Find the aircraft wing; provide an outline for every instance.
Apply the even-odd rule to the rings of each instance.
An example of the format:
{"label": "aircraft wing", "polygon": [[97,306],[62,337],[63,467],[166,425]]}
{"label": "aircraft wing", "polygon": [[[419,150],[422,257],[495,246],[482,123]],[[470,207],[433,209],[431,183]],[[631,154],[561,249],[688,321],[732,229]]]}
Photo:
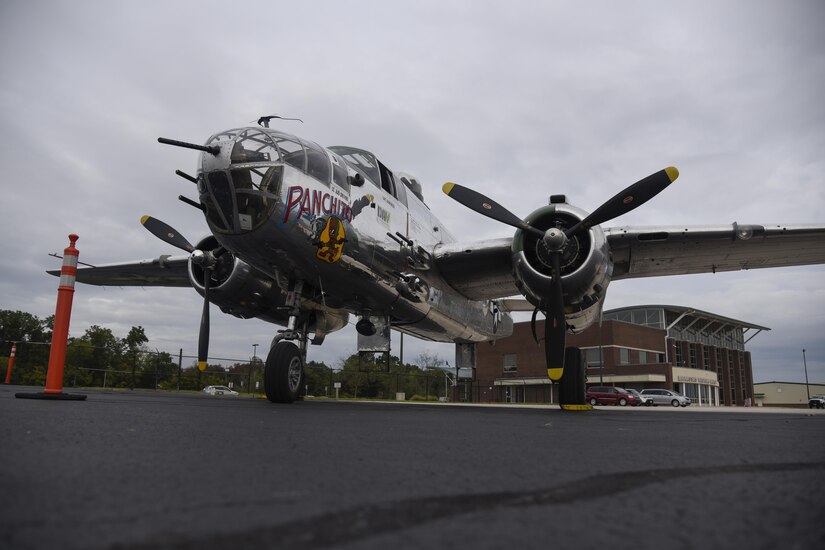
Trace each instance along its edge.
{"label": "aircraft wing", "polygon": [[[658,276],[691,274],[825,263],[825,226],[795,224],[770,226],[733,224],[720,226],[622,227],[604,229],[614,264],[612,280]],[[507,298],[521,294],[515,283],[512,266],[511,237],[470,243],[451,243],[438,245],[434,251],[435,264],[447,283],[469,299],[479,300]],[[507,311],[529,311],[532,307],[525,300],[502,300],[501,305]]]}
{"label": "aircraft wing", "polygon": [[[163,255],[157,258],[133,262],[110,264],[91,267],[78,267],[76,281],[83,283],[104,286],[150,286],[187,287],[191,286],[188,274],[188,264],[189,256],[172,257]],[[49,274],[60,276],[60,270],[48,270]]]}
{"label": "aircraft wing", "polygon": [[614,262],[613,280],[657,276],[707,273],[776,267],[819,264],[825,263],[825,226],[805,225],[743,225],[735,224],[725,226],[619,227],[606,229],[605,232]]}
{"label": "aircraft wing", "polygon": [[520,294],[513,277],[511,257],[511,248],[512,238],[505,238],[467,243],[456,242],[437,245],[433,253],[436,266],[448,284],[468,298],[475,300],[482,300],[508,297]]}

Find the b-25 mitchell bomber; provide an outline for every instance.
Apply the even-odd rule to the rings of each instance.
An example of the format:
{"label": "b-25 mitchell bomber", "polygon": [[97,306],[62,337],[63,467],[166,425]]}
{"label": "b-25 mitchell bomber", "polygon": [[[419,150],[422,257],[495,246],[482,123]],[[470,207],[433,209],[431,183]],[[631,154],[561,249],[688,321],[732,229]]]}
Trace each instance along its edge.
{"label": "b-25 mitchell bomber", "polygon": [[792,224],[647,227],[600,227],[651,199],[678,178],[678,170],[668,167],[631,185],[589,213],[568,203],[565,195],[551,195],[547,204],[520,218],[490,198],[455,183],[444,184],[443,192],[463,205],[516,230],[511,237],[474,242],[456,239],[425,204],[421,183],[411,174],[391,170],[369,151],[349,146],[326,147],[269,127],[269,117],[261,117],[259,125],[216,132],[202,145],[161,138],[159,142],[200,151],[196,175],[176,172],[197,185],[200,200],[179,198],[202,211],[211,233],[193,245],[164,222],[145,215],[141,221],[153,235],[188,254],[78,269],[77,281],[96,285],[193,287],[204,299],[198,349],[198,368],[205,369],[208,352],[210,303],[239,318],[259,318],[285,328],[276,331],[265,364],[265,393],[270,402],[290,403],[301,397],[308,344],[321,345],[327,334],[342,329],[355,317],[359,351],[389,352],[391,328],[430,341],[456,343],[456,368],[475,367],[475,344],[509,336],[512,332],[512,311],[533,311],[533,336],[538,311],[546,316],[544,336],[548,377],[560,383],[561,406],[584,403],[584,369],[577,349],[565,347],[565,333],[581,331],[598,319],[611,280],[825,263],[825,226]]}

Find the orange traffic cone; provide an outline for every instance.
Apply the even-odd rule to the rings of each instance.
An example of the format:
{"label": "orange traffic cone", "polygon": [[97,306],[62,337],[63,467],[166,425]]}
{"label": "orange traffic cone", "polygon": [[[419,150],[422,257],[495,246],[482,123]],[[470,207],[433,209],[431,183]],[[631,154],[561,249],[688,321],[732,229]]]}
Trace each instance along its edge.
{"label": "orange traffic cone", "polygon": [[62,392],[63,381],[67,343],[79,252],[74,245],[79,237],[74,234],[69,235],[70,245],[64,249],[64,255],[58,291],[52,342],[44,392],[32,393],[15,393],[16,398],[52,399],[65,400],[85,400],[87,395],[67,394]]}
{"label": "orange traffic cone", "polygon": [[7,385],[10,384],[13,365],[15,360],[16,348],[16,342],[13,342],[7,367],[7,371],[4,383]]}

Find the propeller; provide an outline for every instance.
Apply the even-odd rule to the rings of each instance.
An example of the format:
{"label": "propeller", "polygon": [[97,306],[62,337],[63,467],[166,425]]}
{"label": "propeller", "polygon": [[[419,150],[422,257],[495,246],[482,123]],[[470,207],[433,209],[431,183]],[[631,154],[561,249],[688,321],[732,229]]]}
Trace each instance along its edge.
{"label": "propeller", "polygon": [[141,224],[155,236],[170,245],[190,253],[194,252],[196,249],[186,238],[181,235],[173,228],[164,222],[145,214],[141,219]]}
{"label": "propeller", "polygon": [[580,231],[586,231],[592,226],[604,223],[627,213],[642,205],[664,190],[667,186],[678,178],[679,172],[675,167],[668,167],[636,182],[611,198],[585,218],[566,232],[568,239]]}
{"label": "propeller", "polygon": [[[593,227],[618,217],[642,205],[657,195],[678,177],[678,170],[674,167],[668,167],[638,181],[612,197],[578,223],[566,230],[553,227],[545,231],[531,226],[501,205],[482,194],[457,184],[449,182],[443,185],[443,192],[461,204],[489,218],[533,234],[539,238],[549,256],[552,270],[552,281],[545,313],[545,351],[548,376],[553,381],[559,381],[564,373],[566,326],[564,306],[564,293],[560,263],[560,259],[568,241]],[[536,337],[534,312],[531,324],[534,337]]]}
{"label": "propeller", "polygon": [[196,249],[187,239],[166,223],[145,214],[140,220],[143,226],[159,239],[173,246],[191,254],[192,261],[204,269],[204,302],[199,332],[198,347],[198,370],[204,371],[207,364],[210,327],[209,310],[209,295],[212,275],[220,253]]}

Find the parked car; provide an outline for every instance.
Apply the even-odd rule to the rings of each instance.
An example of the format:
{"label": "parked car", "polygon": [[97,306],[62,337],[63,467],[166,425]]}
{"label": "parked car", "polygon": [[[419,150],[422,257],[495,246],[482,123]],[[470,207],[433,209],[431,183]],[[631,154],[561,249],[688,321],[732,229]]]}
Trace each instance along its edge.
{"label": "parked car", "polygon": [[636,396],[640,401],[640,405],[650,406],[654,404],[653,399],[649,396],[645,396],[641,394],[638,390],[627,388],[625,388],[628,392]]}
{"label": "parked car", "polygon": [[809,400],[809,408],[825,408],[825,395],[813,395]]}
{"label": "parked car", "polygon": [[592,405],[616,405],[623,406],[630,405],[635,406],[641,403],[640,399],[623,388],[610,386],[596,386],[589,388],[586,392],[586,401]]}
{"label": "parked car", "polygon": [[215,396],[220,395],[235,396],[239,395],[239,393],[226,386],[221,386],[216,385],[212,386],[207,386],[202,391],[208,395]]}
{"label": "parked car", "polygon": [[640,392],[642,396],[653,398],[653,406],[662,404],[665,405],[669,404],[675,407],[685,407],[691,404],[691,402],[689,398],[675,391],[663,389],[644,389]]}

